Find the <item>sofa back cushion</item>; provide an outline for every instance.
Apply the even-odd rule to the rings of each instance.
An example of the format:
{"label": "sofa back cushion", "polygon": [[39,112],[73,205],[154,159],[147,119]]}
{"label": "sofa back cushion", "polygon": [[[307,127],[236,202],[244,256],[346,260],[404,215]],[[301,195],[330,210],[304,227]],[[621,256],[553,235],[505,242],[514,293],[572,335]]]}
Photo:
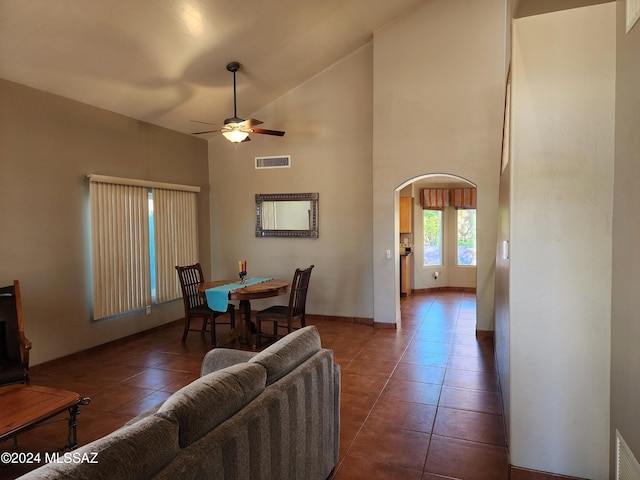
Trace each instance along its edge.
{"label": "sofa back cushion", "polygon": [[242,363],[212,373],[204,376],[184,387],[167,399],[159,409],[157,415],[176,423],[179,428],[179,444],[182,449],[194,442],[240,410],[262,392],[265,388],[266,374],[264,367],[254,364]]}
{"label": "sofa back cushion", "polygon": [[267,370],[267,386],[283,377],[316,353],[321,350],[321,342],[319,332],[315,326],[306,326],[287,335],[261,352],[255,355],[249,362],[261,364]]}
{"label": "sofa back cushion", "polygon": [[59,479],[70,480],[100,480],[105,479],[134,480],[151,478],[170,462],[178,452],[178,428],[175,424],[157,416],[151,416],[113,432],[106,436],[70,452],[59,454],[59,462],[51,462],[20,477],[25,480],[40,479],[55,480]]}

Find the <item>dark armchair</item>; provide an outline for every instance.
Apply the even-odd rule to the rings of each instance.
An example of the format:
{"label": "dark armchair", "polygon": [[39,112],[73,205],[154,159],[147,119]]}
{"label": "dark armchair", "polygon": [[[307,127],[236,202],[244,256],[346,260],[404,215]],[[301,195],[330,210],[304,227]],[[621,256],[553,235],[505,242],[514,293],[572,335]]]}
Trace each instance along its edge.
{"label": "dark armchair", "polygon": [[17,383],[26,383],[29,378],[28,374],[29,362],[29,352],[31,348],[31,342],[25,337],[23,323],[19,282],[15,280],[13,285],[0,288],[0,385],[5,385]]}

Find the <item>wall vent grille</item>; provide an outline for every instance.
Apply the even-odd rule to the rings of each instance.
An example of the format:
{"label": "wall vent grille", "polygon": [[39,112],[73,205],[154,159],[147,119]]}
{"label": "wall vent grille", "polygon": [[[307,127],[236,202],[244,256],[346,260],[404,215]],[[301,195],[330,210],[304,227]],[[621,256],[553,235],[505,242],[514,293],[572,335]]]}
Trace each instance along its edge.
{"label": "wall vent grille", "polygon": [[255,157],[255,168],[258,169],[286,168],[290,168],[291,164],[291,159],[289,155],[285,156],[277,156],[259,157]]}
{"label": "wall vent grille", "polygon": [[616,429],[616,455],[617,459],[616,470],[616,480],[640,480],[640,465],[630,449],[618,431]]}

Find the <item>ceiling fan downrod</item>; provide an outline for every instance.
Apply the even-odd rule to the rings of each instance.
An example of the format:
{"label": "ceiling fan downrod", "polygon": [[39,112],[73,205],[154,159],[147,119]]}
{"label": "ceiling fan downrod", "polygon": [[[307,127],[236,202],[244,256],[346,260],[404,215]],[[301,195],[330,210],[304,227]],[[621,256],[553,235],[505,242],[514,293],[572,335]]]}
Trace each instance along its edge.
{"label": "ceiling fan downrod", "polygon": [[233,80],[234,102],[234,116],[230,119],[226,119],[224,123],[239,123],[243,121],[243,120],[237,117],[236,93],[236,72],[240,69],[240,64],[237,62],[231,62],[227,64],[227,70],[233,73]]}

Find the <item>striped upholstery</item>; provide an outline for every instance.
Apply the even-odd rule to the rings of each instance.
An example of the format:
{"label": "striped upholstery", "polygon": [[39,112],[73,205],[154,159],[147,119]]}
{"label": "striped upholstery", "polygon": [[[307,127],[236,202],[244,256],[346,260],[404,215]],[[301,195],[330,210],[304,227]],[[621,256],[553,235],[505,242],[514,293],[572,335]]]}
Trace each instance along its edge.
{"label": "striped upholstery", "polygon": [[160,406],[144,414],[110,435],[79,448],[76,453],[101,451],[97,464],[47,464],[27,474],[24,479],[137,479],[196,480],[206,479],[235,480],[326,480],[337,463],[339,446],[339,420],[340,368],[333,360],[333,352],[320,347],[319,335],[315,327],[309,326],[294,332],[258,354],[216,348],[206,355],[202,365],[202,377],[175,393]]}
{"label": "striped upholstery", "polygon": [[202,479],[290,480],[309,479],[325,480],[337,462],[339,426],[337,420],[338,411],[335,388],[340,379],[336,374],[331,351],[321,350],[289,374],[269,387],[245,408],[187,448],[181,450],[172,461],[154,478],[165,479],[197,480]]}

